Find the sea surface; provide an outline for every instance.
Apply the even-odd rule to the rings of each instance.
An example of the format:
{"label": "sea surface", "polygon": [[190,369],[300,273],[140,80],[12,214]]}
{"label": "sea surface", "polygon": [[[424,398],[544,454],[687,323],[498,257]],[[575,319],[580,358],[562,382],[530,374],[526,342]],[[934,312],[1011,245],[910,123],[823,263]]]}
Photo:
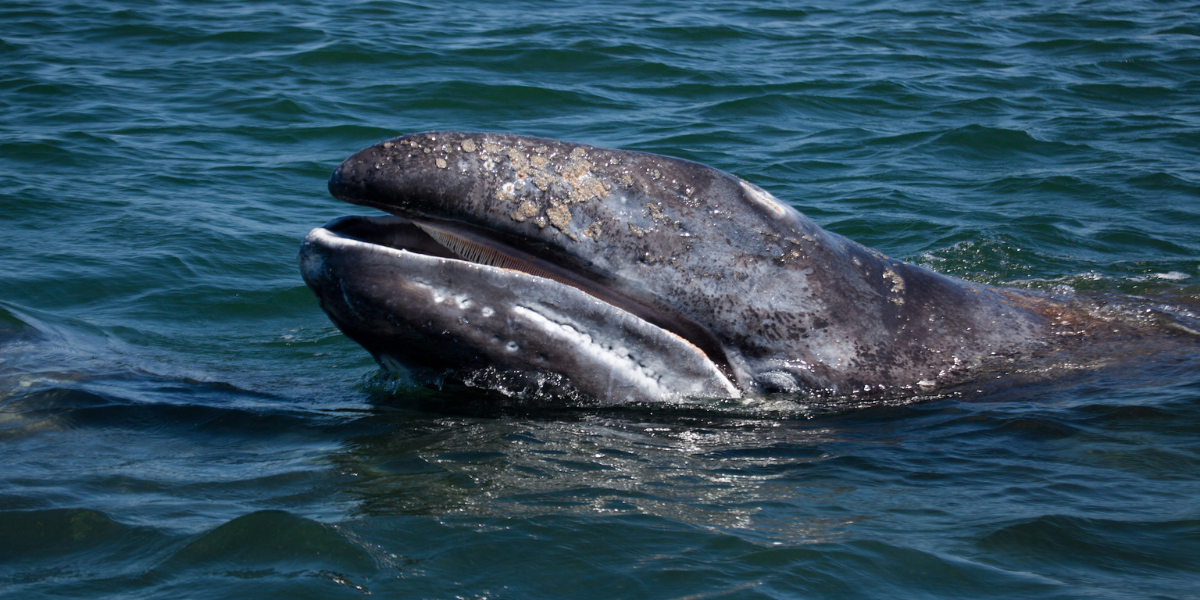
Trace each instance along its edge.
{"label": "sea surface", "polygon": [[975,383],[896,406],[834,406],[792,401],[603,408],[511,401],[389,377],[329,323],[297,272],[296,253],[304,233],[336,216],[371,212],[330,198],[325,182],[336,164],[367,145],[401,134],[438,129],[509,132],[664,154],[703,162],[759,184],[827,228],[890,255],[965,279],[1074,297],[1126,316],[1194,324],[1200,309],[1200,3],[1189,1],[640,2],[106,1],[7,0],[0,5],[0,597],[9,598],[744,598],[1200,598],[1200,345],[1180,343],[1176,352],[1113,350],[1113,359]]}

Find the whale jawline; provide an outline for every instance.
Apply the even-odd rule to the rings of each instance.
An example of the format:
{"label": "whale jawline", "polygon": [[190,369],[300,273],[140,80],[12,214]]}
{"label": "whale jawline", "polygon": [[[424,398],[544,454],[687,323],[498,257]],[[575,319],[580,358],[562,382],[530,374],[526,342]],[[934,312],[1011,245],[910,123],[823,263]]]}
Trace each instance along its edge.
{"label": "whale jawline", "polygon": [[456,223],[387,215],[383,216],[347,216],[334,219],[322,227],[333,235],[378,247],[523,273],[577,289],[614,308],[637,317],[689,343],[728,379],[734,380],[733,371],[720,344],[707,328],[679,313],[654,306],[620,290],[610,282],[582,270],[570,269],[535,254],[536,250],[519,248],[490,236],[490,232]]}

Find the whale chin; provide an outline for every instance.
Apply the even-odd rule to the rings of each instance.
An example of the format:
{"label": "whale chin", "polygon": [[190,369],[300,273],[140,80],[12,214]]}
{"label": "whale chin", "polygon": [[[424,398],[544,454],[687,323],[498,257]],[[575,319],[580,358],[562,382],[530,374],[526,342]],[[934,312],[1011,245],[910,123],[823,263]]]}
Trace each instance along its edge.
{"label": "whale chin", "polygon": [[687,397],[732,398],[741,394],[719,366],[692,341],[651,321],[672,323],[679,317],[661,312],[632,297],[621,295],[591,274],[574,271],[474,229],[457,224],[407,219],[395,216],[367,217],[341,217],[311,231],[303,240],[299,258],[302,275],[329,317],[345,334],[368,350],[384,370],[397,371],[406,368],[430,369],[474,385],[502,391],[535,389],[542,394],[587,397],[601,402],[668,401]]}

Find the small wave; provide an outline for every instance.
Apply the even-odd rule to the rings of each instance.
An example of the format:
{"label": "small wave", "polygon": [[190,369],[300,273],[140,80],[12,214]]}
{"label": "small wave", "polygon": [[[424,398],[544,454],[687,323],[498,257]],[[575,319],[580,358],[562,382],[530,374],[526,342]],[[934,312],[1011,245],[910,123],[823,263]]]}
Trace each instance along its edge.
{"label": "small wave", "polygon": [[326,570],[364,574],[375,573],[377,565],[369,553],[354,543],[334,527],[281,510],[259,510],[234,519],[200,536],[171,555],[159,568],[169,572],[197,569],[235,572],[263,568],[287,572],[296,570],[318,572]]}
{"label": "small wave", "polygon": [[28,588],[66,581],[108,580],[130,573],[139,574],[155,562],[176,539],[154,528],[125,524],[113,519],[103,512],[87,508],[45,508],[0,512],[0,566],[0,585],[9,593]]}
{"label": "small wave", "polygon": [[1130,281],[1145,281],[1155,279],[1173,281],[1182,281],[1192,277],[1188,274],[1176,271],[1171,271],[1164,273],[1152,273],[1144,275],[1130,277]]}
{"label": "small wave", "polygon": [[1045,141],[1037,139],[1027,131],[1022,130],[974,125],[968,125],[945,132],[926,144],[928,151],[946,154],[964,158],[976,158],[990,162],[1003,158],[1011,159],[1023,157],[1033,158],[1042,157],[1053,157],[1057,160],[1088,150],[1078,145],[1059,141]]}
{"label": "small wave", "polygon": [[1054,55],[1070,54],[1075,55],[1099,55],[1129,53],[1147,49],[1145,44],[1124,41],[1068,38],[1053,39],[1022,42],[1015,47],[1019,48],[1038,51]]}
{"label": "small wave", "polygon": [[982,537],[977,543],[982,548],[1028,564],[1037,564],[1040,571],[1049,565],[1074,572],[1098,574],[1101,570],[1111,574],[1156,572],[1171,573],[1194,572],[1200,569],[1200,520],[1162,521],[1132,521],[1091,518],[1066,515],[1047,515],[1010,524]]}
{"label": "small wave", "polygon": [[59,508],[27,511],[0,512],[0,561],[22,560],[26,561],[40,557],[67,555],[87,550],[112,540],[134,529],[116,522],[101,512],[83,508]]}

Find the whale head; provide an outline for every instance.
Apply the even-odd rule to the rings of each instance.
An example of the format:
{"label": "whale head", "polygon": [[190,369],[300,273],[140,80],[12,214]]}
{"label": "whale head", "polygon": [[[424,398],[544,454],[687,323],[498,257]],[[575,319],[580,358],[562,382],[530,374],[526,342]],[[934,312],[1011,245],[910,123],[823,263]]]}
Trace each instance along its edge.
{"label": "whale head", "polygon": [[840,392],[872,387],[913,388],[944,380],[991,357],[1037,342],[1040,318],[991,288],[962,282],[888,257],[825,230],[764,190],[724,172],[687,160],[529,137],[482,133],[432,132],[390,139],[351,156],[332,173],[328,188],[338,199],[390,213],[379,217],[345,217],[309,232],[300,250],[301,272],[332,321],[387,369],[429,368],[499,389],[513,380],[536,381],[604,402],[655,401],[691,397],[730,397],[802,390]]}

